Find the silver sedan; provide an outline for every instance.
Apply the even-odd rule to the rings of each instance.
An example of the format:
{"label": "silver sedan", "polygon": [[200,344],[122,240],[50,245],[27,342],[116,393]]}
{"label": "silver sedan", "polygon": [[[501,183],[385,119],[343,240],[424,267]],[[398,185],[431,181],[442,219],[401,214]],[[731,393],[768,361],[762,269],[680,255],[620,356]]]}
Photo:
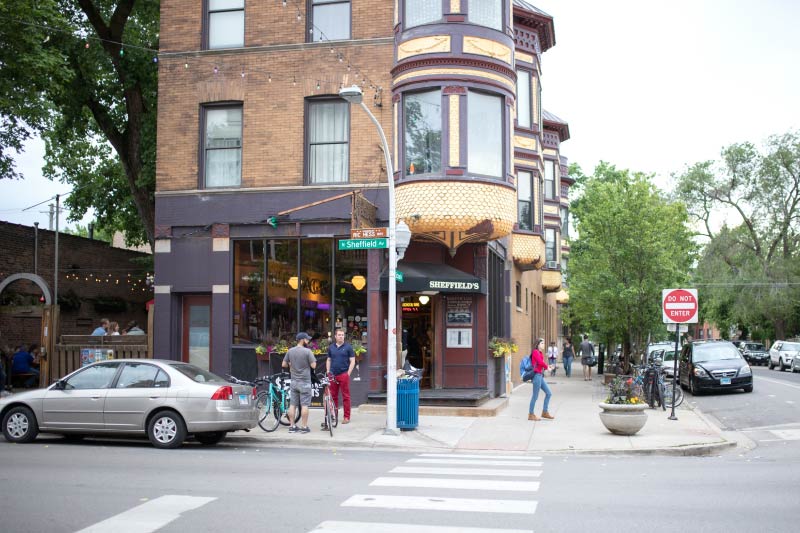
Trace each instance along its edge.
{"label": "silver sedan", "polygon": [[33,441],[39,432],[58,433],[76,439],[88,434],[147,435],[153,445],[159,448],[177,448],[190,433],[202,444],[212,445],[221,441],[229,431],[247,430],[257,425],[258,415],[252,387],[233,384],[214,374],[190,364],[168,360],[134,359],[118,359],[91,364],[72,373],[46,388],[12,395],[0,400],[0,416],[3,434],[7,441],[21,443]]}

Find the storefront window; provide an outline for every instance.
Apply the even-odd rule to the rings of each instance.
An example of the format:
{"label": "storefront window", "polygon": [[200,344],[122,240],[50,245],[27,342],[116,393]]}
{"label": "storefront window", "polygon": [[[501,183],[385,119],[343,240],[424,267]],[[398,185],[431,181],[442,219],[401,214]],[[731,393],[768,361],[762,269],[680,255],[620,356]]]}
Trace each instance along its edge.
{"label": "storefront window", "polygon": [[335,306],[335,312],[334,327],[341,327],[345,330],[348,341],[353,339],[365,342],[368,325],[367,310],[367,250],[362,250],[352,251],[337,251],[335,255],[336,271]]}
{"label": "storefront window", "polygon": [[266,276],[267,282],[267,300],[266,327],[267,335],[273,339],[279,339],[293,336],[298,331],[297,314],[297,301],[299,282],[299,277],[297,271],[298,247],[298,241],[293,239],[289,240],[277,239],[266,241],[265,253],[268,259]]}
{"label": "storefront window", "polygon": [[326,337],[331,330],[331,321],[332,285],[331,280],[333,264],[332,249],[333,239],[307,239],[302,241],[301,256],[301,272],[299,277],[301,312],[301,325],[300,330],[308,332],[313,338],[319,336]]}
{"label": "storefront window", "polygon": [[234,241],[234,263],[233,326],[233,344],[261,343],[264,328],[264,286],[263,282],[264,268],[264,240],[249,240],[245,241]]}

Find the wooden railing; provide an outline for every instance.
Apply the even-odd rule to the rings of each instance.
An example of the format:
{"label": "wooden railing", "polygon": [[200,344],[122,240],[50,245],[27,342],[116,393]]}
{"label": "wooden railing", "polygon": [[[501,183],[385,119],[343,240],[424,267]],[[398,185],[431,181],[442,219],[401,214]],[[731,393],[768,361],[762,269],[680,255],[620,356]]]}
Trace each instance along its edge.
{"label": "wooden railing", "polygon": [[113,336],[62,335],[59,343],[54,346],[52,352],[48,355],[43,386],[47,386],[82,366],[82,351],[87,350],[94,356],[98,351],[103,358],[114,359],[121,359],[125,358],[140,359],[151,358],[148,348],[148,335]]}

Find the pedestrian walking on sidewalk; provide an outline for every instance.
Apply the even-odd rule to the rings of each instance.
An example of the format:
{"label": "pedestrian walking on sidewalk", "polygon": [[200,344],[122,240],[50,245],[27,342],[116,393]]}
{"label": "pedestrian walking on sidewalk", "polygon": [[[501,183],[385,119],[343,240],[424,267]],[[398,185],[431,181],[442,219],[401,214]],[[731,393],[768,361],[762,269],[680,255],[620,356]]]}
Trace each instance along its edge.
{"label": "pedestrian walking on sidewalk", "polygon": [[[301,332],[296,335],[297,345],[288,350],[282,362],[282,368],[290,368],[291,375],[289,419],[292,424],[289,431],[293,433],[309,433],[308,422],[309,409],[312,395],[311,372],[316,366],[316,359],[311,350],[306,347],[311,338],[307,333]],[[301,410],[302,427],[294,426],[296,408]]]}
{"label": "pedestrian walking on sidewalk", "polygon": [[593,367],[589,365],[594,358],[594,346],[588,339],[588,335],[583,335],[583,341],[580,345],[579,350],[581,357],[581,362],[585,381],[591,381],[592,379],[591,372]]}
{"label": "pedestrian walking on sidewalk", "polygon": [[555,341],[551,341],[550,345],[547,349],[547,354],[548,364],[550,368],[550,376],[556,376],[557,364],[558,349]]}
{"label": "pedestrian walking on sidewalk", "polygon": [[[338,410],[339,404],[338,398],[340,389],[342,394],[343,414],[344,418],[342,423],[347,425],[350,421],[351,413],[350,376],[355,366],[356,357],[353,349],[350,344],[345,342],[345,334],[342,328],[335,329],[335,342],[328,347],[328,356],[326,362],[326,372],[334,374],[335,381],[331,381],[329,385],[335,408]],[[325,422],[323,422],[323,429],[327,429]]]}
{"label": "pedestrian walking on sidewalk", "polygon": [[567,378],[571,377],[572,363],[574,359],[574,352],[572,344],[570,339],[566,338],[564,342],[564,346],[562,354],[562,359],[565,373]]}
{"label": "pedestrian walking on sidewalk", "polygon": [[548,411],[549,404],[552,394],[544,378],[544,372],[548,369],[548,365],[545,363],[543,351],[545,347],[545,340],[540,338],[537,342],[531,354],[531,361],[534,370],[532,395],[529,407],[529,411],[528,420],[537,421],[541,419],[533,413],[541,389],[545,394],[544,403],[541,418],[553,420],[554,418]]}

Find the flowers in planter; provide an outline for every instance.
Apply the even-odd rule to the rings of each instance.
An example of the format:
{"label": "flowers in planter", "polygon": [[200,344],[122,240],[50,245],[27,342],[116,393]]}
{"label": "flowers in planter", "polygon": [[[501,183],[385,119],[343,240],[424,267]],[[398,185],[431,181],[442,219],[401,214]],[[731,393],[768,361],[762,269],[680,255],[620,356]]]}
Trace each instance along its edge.
{"label": "flowers in planter", "polygon": [[255,351],[257,355],[264,356],[265,354],[274,353],[283,355],[289,350],[290,346],[286,340],[275,341],[270,339],[256,346]]}
{"label": "flowers in planter", "polygon": [[606,399],[605,403],[612,404],[640,404],[645,403],[642,397],[643,395],[642,386],[634,381],[632,377],[615,377],[609,384],[609,393]]}
{"label": "flowers in planter", "polygon": [[356,360],[359,361],[364,354],[365,354],[367,350],[363,343],[357,340],[352,340],[350,343],[356,356]]}
{"label": "flowers in planter", "polygon": [[328,348],[331,343],[329,339],[323,337],[312,341],[308,344],[308,348],[313,352],[315,356],[326,355],[328,351]]}
{"label": "flowers in planter", "polygon": [[493,357],[500,358],[506,355],[510,355],[518,352],[518,347],[514,339],[509,339],[497,337],[492,337],[488,343],[489,350]]}

